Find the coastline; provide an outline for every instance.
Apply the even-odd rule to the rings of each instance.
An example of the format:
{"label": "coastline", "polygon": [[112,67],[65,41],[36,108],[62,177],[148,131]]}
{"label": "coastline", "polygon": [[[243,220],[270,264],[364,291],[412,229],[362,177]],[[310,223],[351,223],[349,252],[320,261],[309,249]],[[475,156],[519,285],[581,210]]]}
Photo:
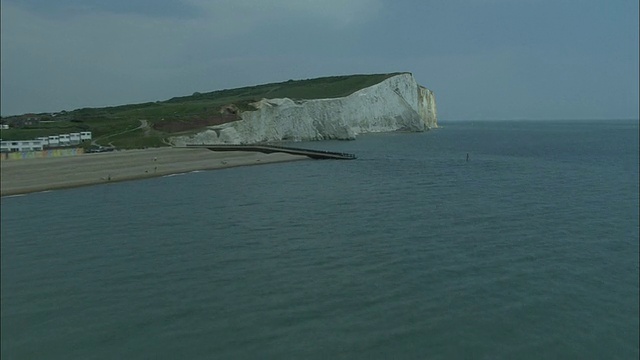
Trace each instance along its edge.
{"label": "coastline", "polygon": [[98,153],[56,158],[41,158],[0,161],[0,196],[16,195],[44,191],[79,187],[113,182],[137,180],[200,170],[208,170],[309,159],[307,157],[280,153],[267,154],[252,152],[215,152],[207,149],[177,148],[166,147],[140,150],[124,150],[107,153]]}

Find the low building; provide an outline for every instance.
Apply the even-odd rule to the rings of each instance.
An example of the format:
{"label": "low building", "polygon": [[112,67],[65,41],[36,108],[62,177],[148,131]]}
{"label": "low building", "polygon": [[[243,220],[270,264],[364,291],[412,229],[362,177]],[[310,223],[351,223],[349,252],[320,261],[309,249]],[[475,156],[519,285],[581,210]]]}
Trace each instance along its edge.
{"label": "low building", "polygon": [[52,135],[47,138],[49,138],[48,145],[52,147],[55,147],[60,145],[59,136],[57,135]]}
{"label": "low building", "polygon": [[70,144],[70,135],[68,134],[60,134],[59,137],[59,142],[60,146],[65,146]]}
{"label": "low building", "polygon": [[43,146],[47,147],[48,145],[49,147],[49,137],[40,137],[36,138],[36,140],[40,140],[43,141]]}
{"label": "low building", "polygon": [[80,143],[81,142],[81,138],[80,133],[70,133],[69,136],[69,143],[73,145],[76,145]]}
{"label": "low building", "polygon": [[44,144],[43,140],[9,140],[5,141],[0,141],[0,152],[13,152],[32,151],[43,150],[43,146]]}
{"label": "low building", "polygon": [[81,132],[65,134],[53,135],[43,137],[39,137],[33,140],[18,140],[4,141],[0,140],[2,144],[1,152],[5,153],[8,152],[17,152],[42,150],[45,148],[52,148],[63,147],[73,145],[77,145],[84,141],[92,139],[92,134],[89,130],[84,132]]}

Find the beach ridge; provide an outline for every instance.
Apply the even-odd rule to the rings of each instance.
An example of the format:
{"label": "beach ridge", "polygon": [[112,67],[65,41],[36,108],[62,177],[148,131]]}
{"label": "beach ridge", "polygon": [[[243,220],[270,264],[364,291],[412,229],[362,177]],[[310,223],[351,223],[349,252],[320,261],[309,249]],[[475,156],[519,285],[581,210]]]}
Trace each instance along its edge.
{"label": "beach ridge", "polygon": [[4,160],[0,162],[0,196],[7,196],[115,182],[137,180],[202,170],[208,170],[309,159],[307,157],[280,153],[266,154],[254,152],[216,152],[205,149],[175,148],[164,147],[135,150],[124,150],[107,153],[101,153],[55,158],[41,158],[14,160]]}

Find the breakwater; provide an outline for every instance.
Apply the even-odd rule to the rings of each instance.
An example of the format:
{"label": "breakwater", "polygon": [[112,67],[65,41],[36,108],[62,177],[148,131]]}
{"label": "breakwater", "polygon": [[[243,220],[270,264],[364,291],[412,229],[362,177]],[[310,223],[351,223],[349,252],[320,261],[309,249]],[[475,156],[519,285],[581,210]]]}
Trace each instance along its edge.
{"label": "breakwater", "polygon": [[187,147],[194,148],[206,148],[213,151],[252,151],[266,153],[273,153],[277,152],[286,153],[294,155],[300,155],[307,156],[313,159],[329,159],[352,160],[357,158],[355,154],[317,150],[271,145],[263,145],[259,144],[251,145],[228,145],[212,144],[210,145],[187,145]]}

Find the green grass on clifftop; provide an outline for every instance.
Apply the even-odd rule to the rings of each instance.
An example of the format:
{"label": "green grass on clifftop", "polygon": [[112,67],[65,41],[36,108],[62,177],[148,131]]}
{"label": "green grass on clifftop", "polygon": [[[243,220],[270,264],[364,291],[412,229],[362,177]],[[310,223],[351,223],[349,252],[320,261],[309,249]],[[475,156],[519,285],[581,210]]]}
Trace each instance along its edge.
{"label": "green grass on clifftop", "polygon": [[[401,73],[338,76],[301,80],[296,80],[202,93],[195,93],[189,96],[177,97],[164,101],[99,108],[86,108],[53,114],[36,114],[43,121],[36,125],[2,130],[0,137],[4,140],[28,140],[43,136],[82,131],[92,131],[95,143],[102,145],[112,145],[123,149],[165,146],[164,139],[174,134],[195,132],[209,126],[239,119],[238,112],[253,110],[249,104],[264,98],[281,98],[285,97],[297,100],[323,98],[334,98],[346,96],[356,91],[376,84],[390,77]],[[8,123],[12,119],[4,117],[2,123]]]}

